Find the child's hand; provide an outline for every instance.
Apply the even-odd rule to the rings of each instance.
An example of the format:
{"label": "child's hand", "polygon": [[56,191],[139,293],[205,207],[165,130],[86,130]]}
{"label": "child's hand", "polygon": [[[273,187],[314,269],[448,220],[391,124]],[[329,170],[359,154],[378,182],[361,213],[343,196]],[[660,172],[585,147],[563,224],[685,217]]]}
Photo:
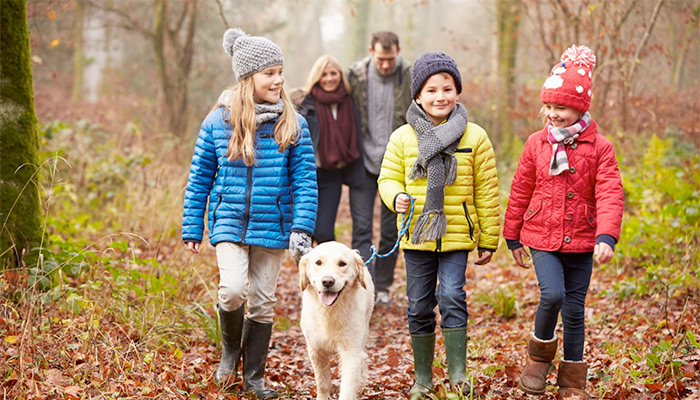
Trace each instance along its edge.
{"label": "child's hand", "polygon": [[405,193],[401,193],[396,197],[395,202],[395,209],[397,213],[403,213],[407,211],[409,207],[410,203],[410,197]]}
{"label": "child's hand", "polygon": [[517,265],[522,268],[526,268],[526,269],[530,267],[531,266],[525,262],[530,262],[530,256],[526,250],[525,251],[525,247],[518,247],[520,248],[513,249],[512,252],[513,257]]}
{"label": "child's hand", "polygon": [[185,243],[188,249],[193,253],[198,254],[199,252],[200,243],[188,241],[188,242]]}
{"label": "child's hand", "polygon": [[594,252],[594,256],[596,260],[599,264],[604,264],[611,260],[614,255],[614,251],[606,242],[600,242],[595,245]]}
{"label": "child's hand", "polygon": [[474,264],[479,265],[484,265],[490,262],[490,261],[492,257],[493,253],[492,251],[484,250],[479,250],[478,252],[479,258],[474,263]]}

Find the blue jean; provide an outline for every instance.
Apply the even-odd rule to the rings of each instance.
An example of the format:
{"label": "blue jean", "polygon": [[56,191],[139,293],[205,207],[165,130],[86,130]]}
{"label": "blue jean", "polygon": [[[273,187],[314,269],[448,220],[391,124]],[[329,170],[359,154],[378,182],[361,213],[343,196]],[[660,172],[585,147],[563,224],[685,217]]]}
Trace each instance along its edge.
{"label": "blue jean", "polygon": [[564,350],[564,359],[570,361],[583,361],[583,354],[585,335],[585,299],[592,275],[593,257],[592,252],[582,253],[572,253],[550,252],[531,249],[532,258],[540,289],[540,301],[535,318],[535,336],[540,339],[547,340],[553,338],[560,311],[564,328],[563,346]]}
{"label": "blue jean", "polygon": [[[350,200],[353,217],[353,248],[359,250],[360,254],[365,261],[369,259],[371,255],[370,247],[372,243],[373,231],[373,221],[375,201],[377,197],[377,181],[378,175],[374,175],[365,170],[365,174],[362,183],[350,187]],[[394,280],[394,271],[398,255],[398,250],[386,258],[377,258],[368,266],[376,291],[388,291]],[[378,247],[378,254],[385,254],[391,250],[397,241],[398,233],[396,223],[396,214],[380,201],[381,205],[380,226],[380,239]]]}
{"label": "blue jean", "polygon": [[466,283],[465,273],[467,264],[468,251],[437,252],[413,250],[404,250],[407,286],[406,291],[409,302],[407,310],[410,334],[419,334],[434,333],[436,324],[434,307],[439,304],[442,328],[455,328],[467,326],[468,316],[466,294],[464,287]]}

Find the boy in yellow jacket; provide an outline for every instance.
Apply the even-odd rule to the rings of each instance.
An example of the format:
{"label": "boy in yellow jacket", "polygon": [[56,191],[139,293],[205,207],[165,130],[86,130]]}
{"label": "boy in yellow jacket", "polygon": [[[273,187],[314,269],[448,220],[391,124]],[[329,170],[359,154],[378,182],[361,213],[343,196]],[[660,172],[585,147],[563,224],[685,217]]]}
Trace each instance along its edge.
{"label": "boy in yellow jacket", "polygon": [[410,206],[410,196],[414,198],[417,218],[401,241],[406,266],[409,328],[414,356],[416,382],[410,393],[412,399],[424,395],[432,389],[432,368],[435,340],[436,313],[432,310],[439,304],[442,331],[447,357],[450,383],[453,389],[470,390],[466,385],[466,331],[468,315],[464,286],[468,252],[478,248],[478,266],[489,262],[498,245],[500,220],[498,181],[493,147],[485,131],[477,125],[469,122],[466,109],[456,101],[462,90],[461,77],[454,59],[443,53],[425,53],[416,60],[412,69],[411,92],[413,100],[407,112],[407,123],[392,133],[383,161],[378,182],[381,199],[393,212],[404,213]]}

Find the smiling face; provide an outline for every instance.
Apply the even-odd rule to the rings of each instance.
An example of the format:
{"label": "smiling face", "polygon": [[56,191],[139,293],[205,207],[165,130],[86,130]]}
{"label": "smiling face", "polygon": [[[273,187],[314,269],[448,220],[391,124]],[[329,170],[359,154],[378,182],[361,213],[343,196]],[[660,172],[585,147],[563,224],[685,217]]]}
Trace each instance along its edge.
{"label": "smiling face", "polygon": [[310,289],[317,292],[322,303],[327,306],[331,306],[337,302],[342,292],[349,285],[357,283],[365,288],[364,277],[364,263],[358,253],[337,242],[326,242],[317,246],[301,259],[299,265],[299,276],[302,290]]}
{"label": "smiling face", "polygon": [[546,121],[550,121],[554,127],[561,128],[568,127],[572,125],[580,119],[583,113],[574,109],[563,105],[552,103],[543,103],[543,111]]}
{"label": "smiling face", "polygon": [[438,125],[447,118],[454,108],[458,99],[459,95],[457,91],[454,79],[451,75],[445,72],[441,72],[428,77],[415,100],[424,110],[434,125]]}
{"label": "smiling face", "polygon": [[283,69],[283,65],[274,65],[252,75],[254,86],[254,99],[256,103],[262,103],[266,102],[271,103],[277,103],[281,95],[281,90],[284,83]]}
{"label": "smiling face", "polygon": [[341,72],[336,66],[329,62],[324,69],[320,78],[318,82],[322,90],[326,92],[333,92],[337,89],[341,82]]}

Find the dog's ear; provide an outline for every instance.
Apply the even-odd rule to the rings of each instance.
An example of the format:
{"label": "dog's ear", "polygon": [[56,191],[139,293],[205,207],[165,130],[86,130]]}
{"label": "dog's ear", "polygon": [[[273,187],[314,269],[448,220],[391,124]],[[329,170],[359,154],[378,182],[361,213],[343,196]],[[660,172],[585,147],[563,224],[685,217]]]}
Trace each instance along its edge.
{"label": "dog's ear", "polygon": [[310,284],[307,274],[307,268],[309,260],[308,254],[302,257],[298,263],[299,271],[298,270],[299,276],[300,287],[303,292]]}
{"label": "dog's ear", "polygon": [[358,250],[353,250],[353,255],[355,263],[355,267],[357,271],[357,279],[362,287],[362,288],[367,289],[365,279],[364,271],[365,267],[364,262]]}

